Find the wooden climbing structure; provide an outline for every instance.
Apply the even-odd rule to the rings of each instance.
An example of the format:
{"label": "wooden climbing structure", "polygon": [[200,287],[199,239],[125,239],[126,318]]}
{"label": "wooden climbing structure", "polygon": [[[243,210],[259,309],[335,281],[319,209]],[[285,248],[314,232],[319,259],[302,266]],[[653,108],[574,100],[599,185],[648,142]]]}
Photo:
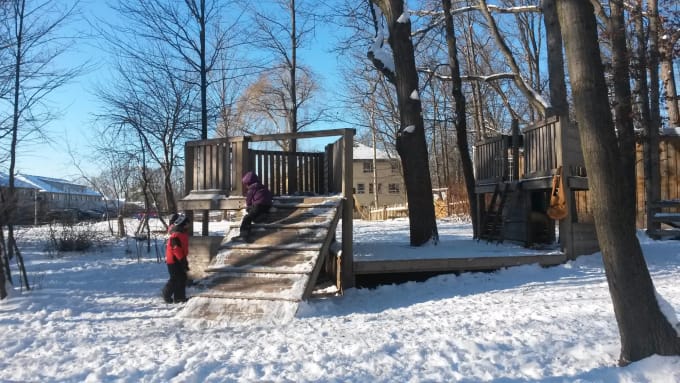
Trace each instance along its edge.
{"label": "wooden climbing structure", "polygon": [[[593,222],[588,212],[577,205],[577,194],[587,192],[588,184],[578,132],[575,127],[563,123],[555,116],[521,129],[514,121],[511,135],[502,135],[480,141],[474,146],[475,192],[478,204],[477,217],[479,239],[498,242],[508,240],[523,243],[527,246],[549,246],[558,240],[559,246],[570,259],[582,254],[588,254],[599,250]],[[547,215],[553,179],[561,167],[563,171],[562,182],[566,197],[568,212],[567,217],[556,222]],[[559,228],[559,234],[556,239],[555,230],[557,224]]]}
{"label": "wooden climbing structure", "polygon": [[[329,274],[339,287],[354,287],[352,244],[352,153],[354,129],[337,129],[324,131],[225,138],[186,142],[185,151],[185,197],[179,201],[179,208],[191,217],[203,217],[201,235],[190,237],[190,277],[198,283],[200,294],[190,300],[185,311],[196,313],[205,318],[285,318],[294,314],[300,301],[308,298],[322,270]],[[233,232],[216,232],[210,229],[209,212],[221,211],[225,215],[237,216],[245,207],[244,193],[241,177],[248,171],[256,171],[262,182],[276,195],[275,204],[265,221],[254,224],[253,242],[233,242]],[[319,138],[340,137],[321,153],[292,153],[254,148],[256,143]],[[336,227],[343,216],[350,218],[341,220],[339,244],[335,250],[330,246],[336,239]]]}

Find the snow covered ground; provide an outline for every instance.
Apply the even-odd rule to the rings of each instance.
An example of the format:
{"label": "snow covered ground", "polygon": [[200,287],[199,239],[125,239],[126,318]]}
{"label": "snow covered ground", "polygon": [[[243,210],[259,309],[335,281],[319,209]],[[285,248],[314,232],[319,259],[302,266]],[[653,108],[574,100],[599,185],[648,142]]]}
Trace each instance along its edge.
{"label": "snow covered ground", "polygon": [[[167,277],[165,265],[156,261],[155,249],[138,259],[135,241],[113,240],[105,247],[84,253],[55,255],[45,250],[45,232],[35,229],[21,231],[21,246],[33,290],[23,292],[16,286],[10,298],[0,302],[0,382],[480,382],[680,382],[680,357],[652,357],[624,368],[616,367],[620,347],[618,332],[599,254],[584,256],[565,265],[549,268],[524,266],[496,272],[437,276],[422,283],[411,282],[372,289],[348,289],[344,296],[320,299],[303,303],[294,321],[283,325],[219,323],[181,317],[183,306],[163,304],[159,292]],[[441,244],[412,250],[408,246],[408,222],[402,219],[382,222],[355,221],[355,257],[473,256],[489,250],[510,255],[528,251],[517,246],[477,243],[471,239],[470,224],[448,220],[438,222]],[[680,241],[651,241],[639,234],[657,291],[678,311],[680,307]],[[18,275],[13,264],[15,282]]]}

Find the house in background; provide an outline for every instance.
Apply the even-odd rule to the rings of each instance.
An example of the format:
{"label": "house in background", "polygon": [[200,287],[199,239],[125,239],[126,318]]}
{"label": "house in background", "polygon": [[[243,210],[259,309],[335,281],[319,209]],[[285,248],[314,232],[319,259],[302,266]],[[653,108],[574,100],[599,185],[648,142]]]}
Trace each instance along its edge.
{"label": "house in background", "polygon": [[[94,218],[93,211],[103,211],[105,206],[103,196],[99,193],[85,186],[61,179],[31,175],[17,174],[15,178],[15,187],[17,199],[16,223],[30,223],[48,221],[51,215],[63,218],[66,212],[71,214],[73,219]],[[0,173],[0,188],[4,190],[9,186],[9,178],[7,174]]]}
{"label": "house in background", "polygon": [[353,185],[355,199],[360,206],[366,208],[376,208],[376,202],[378,207],[400,205],[406,204],[406,196],[404,183],[400,168],[400,163],[398,159],[389,157],[386,151],[374,148],[355,142],[353,149]]}

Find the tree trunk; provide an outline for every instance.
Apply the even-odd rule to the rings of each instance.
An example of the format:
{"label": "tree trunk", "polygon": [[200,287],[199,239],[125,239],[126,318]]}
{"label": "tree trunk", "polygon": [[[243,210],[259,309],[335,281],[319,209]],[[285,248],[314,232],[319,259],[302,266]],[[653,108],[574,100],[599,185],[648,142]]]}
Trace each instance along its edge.
{"label": "tree trunk", "polygon": [[680,127],[680,106],[679,99],[677,95],[677,85],[675,81],[675,77],[672,54],[672,49],[674,42],[672,38],[660,41],[660,51],[661,79],[665,95],[666,104],[670,127]]}
{"label": "tree trunk", "polygon": [[610,149],[618,146],[611,113],[609,108],[607,89],[600,52],[593,6],[588,0],[557,0],[557,7],[568,63],[569,76],[573,94],[575,112],[589,179],[589,185],[593,198],[592,206],[597,234],[615,314],[621,338],[621,352],[619,362],[623,365],[655,354],[666,355],[680,355],[680,340],[673,326],[662,313],[656,300],[654,287],[635,233],[633,209],[620,209],[626,201],[625,193],[622,187],[623,170],[619,160],[618,151]]}
{"label": "tree trunk", "polygon": [[543,0],[542,6],[544,17],[544,23],[546,30],[546,37],[549,83],[550,101],[552,112],[560,117],[561,121],[569,121],[569,109],[567,97],[567,91],[565,79],[564,62],[562,51],[563,47],[562,38],[560,32],[560,27],[554,0]]}
{"label": "tree trunk", "polygon": [[[635,5],[634,12],[634,17],[635,33],[637,40],[637,58],[638,62],[637,73],[637,89],[640,107],[640,117],[643,134],[643,162],[644,174],[647,223],[647,229],[652,230],[658,227],[658,223],[651,221],[654,211],[651,207],[650,202],[660,199],[659,149],[659,137],[658,126],[654,128],[655,123],[652,110],[650,107],[650,97],[653,93],[649,90],[647,73],[648,67],[647,33],[643,17],[642,0],[638,0]],[[656,108],[658,114],[658,104]]]}
{"label": "tree trunk", "polygon": [[445,17],[446,36],[448,51],[448,59],[452,77],[452,92],[455,102],[455,116],[454,120],[458,147],[461,158],[461,162],[469,204],[469,212],[473,225],[473,237],[478,238],[479,229],[476,215],[477,209],[477,200],[474,191],[475,183],[472,159],[471,159],[467,133],[466,100],[462,90],[462,83],[460,75],[460,66],[457,55],[458,54],[453,19],[451,13],[451,0],[442,0]]}
{"label": "tree trunk", "polygon": [[636,186],[635,169],[635,140],[631,99],[629,64],[629,57],[626,42],[626,35],[624,13],[624,5],[622,0],[610,0],[610,6],[611,12],[608,26],[612,48],[612,71],[615,101],[614,110],[615,124],[619,139],[619,147],[624,175],[623,178],[626,197],[629,202],[625,206],[630,206],[632,210],[635,205],[635,190]]}
{"label": "tree trunk", "polygon": [[398,20],[405,10],[403,0],[373,0],[384,12],[389,32],[389,43],[392,49],[394,60],[396,76],[395,84],[400,114],[400,126],[396,141],[396,147],[401,159],[407,195],[410,225],[410,244],[415,247],[426,243],[431,239],[438,240],[431,180],[429,170],[429,164],[420,97],[410,97],[415,92],[419,93],[418,76],[415,63],[414,51],[411,39],[411,20]]}
{"label": "tree trunk", "polygon": [[0,300],[1,300],[7,297],[6,282],[7,281],[6,274],[6,270],[9,271],[9,267],[8,263],[9,259],[6,257],[5,246],[3,235],[3,226],[0,221]]}

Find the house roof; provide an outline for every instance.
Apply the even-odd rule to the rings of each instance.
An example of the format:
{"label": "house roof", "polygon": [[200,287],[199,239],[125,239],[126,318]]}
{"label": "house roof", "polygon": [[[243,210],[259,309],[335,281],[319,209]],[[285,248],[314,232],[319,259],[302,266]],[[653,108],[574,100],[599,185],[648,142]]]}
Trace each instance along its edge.
{"label": "house roof", "polygon": [[[85,186],[61,179],[33,175],[17,174],[15,177],[15,187],[19,188],[36,189],[43,192],[67,194],[85,195],[96,196],[100,196],[101,194]],[[7,186],[9,183],[9,175],[0,172],[0,186]]]}
{"label": "house roof", "polygon": [[[354,141],[353,150],[353,159],[358,160],[369,160],[374,158],[374,153],[373,148]],[[375,156],[376,154],[376,159],[386,159],[384,160],[391,159],[387,152],[381,149],[376,149]]]}

